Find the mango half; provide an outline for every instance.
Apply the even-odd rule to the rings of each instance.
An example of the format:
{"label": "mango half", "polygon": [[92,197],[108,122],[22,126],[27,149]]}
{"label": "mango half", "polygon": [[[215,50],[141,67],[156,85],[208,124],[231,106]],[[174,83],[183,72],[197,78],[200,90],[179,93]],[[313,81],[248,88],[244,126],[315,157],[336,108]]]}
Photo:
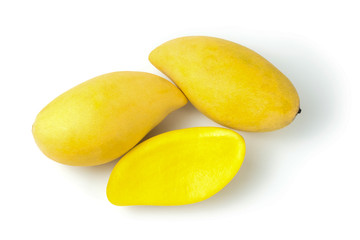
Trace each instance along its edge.
{"label": "mango half", "polygon": [[238,133],[228,129],[213,127],[197,127],[167,132],[148,139],[131,150],[119,161],[111,173],[107,187],[107,197],[111,203],[122,206],[133,205],[158,205],[162,206],[192,204],[207,199],[219,191],[230,182],[242,165],[245,153],[245,141]]}
{"label": "mango half", "polygon": [[153,65],[175,82],[194,106],[201,112],[219,124],[235,129],[254,132],[269,131],[281,128],[291,123],[299,111],[299,97],[295,88],[288,78],[269,62],[257,53],[239,44],[219,38],[199,36],[178,38],[164,43],[150,53],[149,59]]}
{"label": "mango half", "polygon": [[35,141],[43,153],[50,158],[60,163],[79,166],[90,166],[102,164],[113,160],[121,156],[134,146],[154,127],[159,123],[171,112],[185,105],[188,101],[178,88],[165,79],[152,74],[141,72],[114,72],[96,77],[81,84],[62,94],[46,106],[37,116],[32,130]]}

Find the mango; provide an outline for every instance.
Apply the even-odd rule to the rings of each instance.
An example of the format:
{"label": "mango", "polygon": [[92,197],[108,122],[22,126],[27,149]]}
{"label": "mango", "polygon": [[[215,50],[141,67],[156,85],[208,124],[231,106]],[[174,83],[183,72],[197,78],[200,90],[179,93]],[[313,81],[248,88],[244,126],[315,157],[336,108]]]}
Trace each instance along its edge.
{"label": "mango", "polygon": [[200,36],[190,36],[171,40],[159,46],[150,53],[149,59],[152,64],[175,82],[189,100],[198,110],[211,119],[220,124],[234,129],[253,132],[272,131],[283,127],[291,123],[300,110],[300,104],[299,97],[295,88],[288,78],[267,60],[255,52],[239,44],[219,38]]}
{"label": "mango", "polygon": [[119,157],[136,145],[149,131],[159,123],[171,112],[185,105],[188,101],[177,87],[161,77],[149,73],[139,72],[113,72],[96,77],[81,84],[62,94],[46,106],[37,116],[32,129],[34,138],[38,146],[46,156],[60,163],[78,166],[91,166],[106,163]]}
{"label": "mango", "polygon": [[123,206],[134,205],[157,205],[162,206],[192,204],[204,200],[214,195],[229,183],[239,170],[245,156],[245,143],[243,138],[237,133],[231,130],[217,127],[197,127],[167,132],[148,139],[129,151],[115,166],[110,176],[107,187],[107,196],[109,201],[115,205]]}

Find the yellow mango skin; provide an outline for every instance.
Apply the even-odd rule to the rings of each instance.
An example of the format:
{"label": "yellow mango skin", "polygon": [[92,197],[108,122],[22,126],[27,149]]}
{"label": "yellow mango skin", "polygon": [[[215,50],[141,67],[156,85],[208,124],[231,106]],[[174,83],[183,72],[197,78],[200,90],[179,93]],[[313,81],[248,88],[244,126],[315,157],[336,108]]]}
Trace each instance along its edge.
{"label": "yellow mango skin", "polygon": [[229,183],[239,170],[245,156],[245,141],[238,133],[228,129],[213,127],[197,127],[172,131],[155,136],[140,144],[127,153],[117,164],[111,173],[107,187],[107,196],[110,202],[118,206],[139,205],[156,205],[160,206],[181,205],[195,203],[206,199],[214,195]]}
{"label": "yellow mango skin", "polygon": [[114,72],[93,78],[73,88],[59,96],[49,104],[38,114],[32,129],[33,135],[37,144],[43,153],[50,158],[60,163],[77,166],[90,166],[102,164],[116,159],[136,145],[148,132],[159,123],[171,112],[185,105],[188,101],[177,87],[161,77],[149,73],[139,72]]}
{"label": "yellow mango skin", "polygon": [[150,53],[149,59],[152,64],[175,82],[194,106],[205,115],[219,124],[235,129],[254,132],[269,131],[279,129],[292,122],[299,110],[299,97],[295,88],[286,76],[281,73],[277,68],[257,53],[236,43],[214,37],[194,36],[192,37],[184,37],[171,40],[159,46]]}

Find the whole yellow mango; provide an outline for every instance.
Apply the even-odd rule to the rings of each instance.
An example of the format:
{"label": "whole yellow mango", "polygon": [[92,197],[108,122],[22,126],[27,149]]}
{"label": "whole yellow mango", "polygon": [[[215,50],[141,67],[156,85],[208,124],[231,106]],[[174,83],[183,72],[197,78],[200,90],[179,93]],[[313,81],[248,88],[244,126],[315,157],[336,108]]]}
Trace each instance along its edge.
{"label": "whole yellow mango", "polygon": [[233,42],[213,37],[194,36],[174,39],[163,44],[151,52],[149,59],[154,66],[174,81],[187,97],[192,104],[201,112],[216,122],[225,126],[244,131],[269,131],[281,128],[292,122],[296,115],[300,111],[297,91],[287,77],[268,61],[254,51]]}
{"label": "whole yellow mango", "polygon": [[55,161],[68,165],[89,166],[102,164],[116,159],[136,145],[148,132],[159,123],[171,112],[185,105],[188,101],[178,88],[165,79],[152,74],[141,72],[114,72],[93,78],[73,88],[59,96],[49,104],[38,114],[32,129],[36,143],[44,154]]}
{"label": "whole yellow mango", "polygon": [[231,181],[238,171],[243,161],[245,153],[245,141],[238,133],[228,129],[212,127],[198,127],[172,131],[161,134],[149,139],[132,149],[117,163],[110,176],[107,188],[107,197],[111,203],[122,206],[133,205],[160,205],[165,206],[190,204],[204,200],[215,194]]}

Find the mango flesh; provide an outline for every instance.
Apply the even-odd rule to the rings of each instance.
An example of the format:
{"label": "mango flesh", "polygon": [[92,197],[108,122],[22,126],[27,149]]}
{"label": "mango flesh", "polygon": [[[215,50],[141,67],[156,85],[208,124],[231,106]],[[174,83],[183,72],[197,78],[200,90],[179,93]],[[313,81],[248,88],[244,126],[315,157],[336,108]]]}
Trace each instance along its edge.
{"label": "mango flesh", "polygon": [[235,129],[246,131],[269,131],[281,128],[292,122],[299,110],[299,98],[296,90],[288,78],[269,62],[257,53],[245,47],[230,41],[212,37],[195,36],[193,37],[184,37],[171,40],[161,45],[150,53],[149,59],[153,65],[175,82],[194,106],[201,112],[219,124]]}
{"label": "mango flesh", "polygon": [[90,166],[102,164],[116,159],[133,147],[154,127],[160,122],[171,112],[185,105],[188,101],[178,88],[165,79],[152,74],[141,72],[115,72],[96,77],[77,86],[62,94],[45,107],[37,116],[32,129],[35,140],[42,152],[50,158],[60,163],[79,166]]}
{"label": "mango flesh", "polygon": [[132,149],[117,163],[110,176],[107,188],[107,196],[110,202],[118,206],[137,205],[158,205],[162,206],[192,204],[204,200],[215,194],[231,181],[238,171],[243,161],[245,153],[245,141],[238,133],[228,129],[212,127],[197,127],[167,132],[151,138]]}

